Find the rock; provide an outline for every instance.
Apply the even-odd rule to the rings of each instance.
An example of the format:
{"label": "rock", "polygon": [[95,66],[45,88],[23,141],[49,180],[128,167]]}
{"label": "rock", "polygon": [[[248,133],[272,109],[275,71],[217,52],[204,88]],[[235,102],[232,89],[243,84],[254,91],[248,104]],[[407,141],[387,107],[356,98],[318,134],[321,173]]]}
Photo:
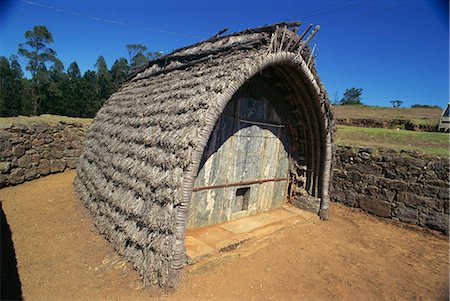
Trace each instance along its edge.
{"label": "rock", "polygon": [[369,185],[377,185],[377,177],[373,175],[369,174],[365,174],[364,176],[363,174],[363,181]]}
{"label": "rock", "polygon": [[31,167],[32,160],[32,156],[27,154],[24,155],[18,159],[17,164],[19,167],[24,168],[26,169]]}
{"label": "rock", "polygon": [[448,201],[450,192],[449,188],[439,188],[438,197],[441,199],[447,199]]}
{"label": "rock", "polygon": [[49,136],[46,136],[44,139],[44,143],[47,144],[49,144],[54,141],[53,137]]}
{"label": "rock", "polygon": [[397,208],[397,213],[396,215],[400,221],[417,224],[418,222],[418,211],[415,209],[409,208],[402,205]]}
{"label": "rock", "polygon": [[437,230],[442,231],[448,234],[449,232],[449,228],[448,230],[449,224],[449,215],[444,213],[433,211],[429,216],[426,222],[426,225],[431,228]]}
{"label": "rock", "polygon": [[385,217],[389,217],[391,213],[391,204],[385,201],[378,200],[380,199],[364,197],[364,196],[359,198],[359,202],[360,206],[362,209],[378,216]]}
{"label": "rock", "polygon": [[38,175],[37,171],[37,167],[33,167],[31,168],[26,170],[24,176],[26,181],[36,179]]}
{"label": "rock", "polygon": [[433,208],[437,209],[443,207],[443,202],[440,200],[435,198],[427,197],[422,196],[407,192],[398,192],[397,197],[397,201],[409,206],[414,207],[418,207]]}
{"label": "rock", "polygon": [[24,124],[14,124],[11,129],[14,132],[26,132],[28,130],[28,126]]}
{"label": "rock", "polygon": [[41,157],[45,159],[53,159],[53,155],[51,151],[47,149],[46,149],[41,153]]}
{"label": "rock", "polygon": [[24,172],[22,168],[17,168],[12,170],[9,176],[9,183],[14,185],[18,184],[23,183],[25,179],[24,174]]}
{"label": "rock", "polygon": [[2,130],[0,130],[0,142],[8,141],[12,136],[12,134],[10,132]]}
{"label": "rock", "polygon": [[54,150],[53,153],[53,157],[56,159],[60,159],[64,156],[64,152],[60,150]]}
{"label": "rock", "polygon": [[357,171],[353,170],[348,173],[348,179],[353,183],[354,183],[360,180],[361,178],[361,174]]}
{"label": "rock", "polygon": [[64,155],[67,157],[76,157],[76,150],[74,149],[65,149],[64,151]]}
{"label": "rock", "polygon": [[385,175],[386,178],[393,179],[397,179],[398,177],[398,175],[394,172],[391,170],[386,170]]}
{"label": "rock", "polygon": [[46,175],[50,173],[50,161],[47,159],[42,159],[40,162],[39,167],[38,165],[37,172],[41,175]]}
{"label": "rock", "polygon": [[25,140],[23,144],[24,148],[27,150],[31,148],[32,148],[32,141],[30,140]]}
{"label": "rock", "polygon": [[16,157],[20,157],[25,154],[25,147],[21,145],[18,145],[12,148],[12,154]]}
{"label": "rock", "polygon": [[46,143],[44,141],[43,139],[36,138],[32,140],[32,145],[33,147],[40,146]]}
{"label": "rock", "polygon": [[56,159],[58,160],[51,160],[50,163],[50,172],[53,173],[65,171],[64,170],[66,166],[66,162],[65,161],[61,159]]}
{"label": "rock", "polygon": [[8,139],[1,139],[0,137],[0,151],[4,151],[11,148],[12,144],[10,140]]}
{"label": "rock", "polygon": [[397,193],[396,191],[393,191],[389,189],[383,188],[382,190],[382,194],[387,201],[392,202],[393,202]]}
{"label": "rock", "polygon": [[378,187],[376,186],[369,186],[367,187],[365,192],[370,196],[375,196],[379,195],[380,192]]}
{"label": "rock", "polygon": [[41,159],[41,155],[40,155],[36,153],[37,154],[33,154],[32,157],[32,165],[36,166],[39,165]]}
{"label": "rock", "polygon": [[359,157],[364,160],[370,160],[371,158],[371,154],[367,152],[360,152],[358,153],[358,157]]}
{"label": "rock", "polygon": [[8,184],[7,175],[3,174],[0,174],[0,188],[6,187]]}
{"label": "rock", "polygon": [[38,123],[40,124],[36,124],[35,128],[35,132],[38,133],[42,133],[46,132],[47,128],[47,125],[44,123]]}
{"label": "rock", "polygon": [[67,163],[67,167],[72,169],[77,168],[78,163],[79,159],[78,157],[71,157],[73,158],[68,158],[66,159]]}
{"label": "rock", "polygon": [[0,174],[5,174],[9,172],[11,168],[11,166],[10,162],[0,162]]}

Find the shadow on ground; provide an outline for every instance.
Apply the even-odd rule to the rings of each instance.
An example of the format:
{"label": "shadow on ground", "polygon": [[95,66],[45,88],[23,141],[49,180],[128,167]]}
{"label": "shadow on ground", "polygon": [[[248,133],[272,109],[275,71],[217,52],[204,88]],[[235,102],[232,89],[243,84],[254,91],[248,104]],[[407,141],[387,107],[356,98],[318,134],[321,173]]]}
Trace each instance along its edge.
{"label": "shadow on ground", "polygon": [[7,222],[2,206],[0,201],[1,227],[1,300],[22,300],[21,284],[17,268],[17,262],[15,254],[14,246],[12,240],[10,228]]}

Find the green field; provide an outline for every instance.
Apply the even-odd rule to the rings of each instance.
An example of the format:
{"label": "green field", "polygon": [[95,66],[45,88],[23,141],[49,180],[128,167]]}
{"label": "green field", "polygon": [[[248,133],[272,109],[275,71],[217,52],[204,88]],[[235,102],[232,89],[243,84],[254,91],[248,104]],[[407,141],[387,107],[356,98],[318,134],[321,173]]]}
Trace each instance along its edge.
{"label": "green field", "polygon": [[367,128],[347,126],[337,126],[337,132],[335,141],[335,145],[342,146],[378,148],[390,148],[398,151],[401,150],[414,150],[429,154],[443,156],[449,156],[449,134],[437,132],[418,132],[412,131],[377,128]]}

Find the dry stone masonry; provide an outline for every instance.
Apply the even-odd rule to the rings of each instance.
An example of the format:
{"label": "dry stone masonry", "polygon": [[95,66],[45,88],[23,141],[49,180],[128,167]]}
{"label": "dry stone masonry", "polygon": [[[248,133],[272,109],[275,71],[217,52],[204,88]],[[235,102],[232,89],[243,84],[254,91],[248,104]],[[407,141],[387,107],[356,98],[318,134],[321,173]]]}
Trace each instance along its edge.
{"label": "dry stone masonry", "polygon": [[[397,152],[392,150],[342,147],[337,147],[333,175],[332,200],[353,207],[360,208],[372,214],[448,233],[449,207],[449,168],[448,159],[425,155],[414,152]],[[0,188],[15,185],[53,173],[76,168],[87,128],[80,123],[67,123],[61,122],[57,124],[40,123],[31,125],[16,124],[0,127]]]}
{"label": "dry stone masonry", "polygon": [[60,122],[56,124],[44,123],[40,123],[28,125],[22,124],[15,124],[4,126],[0,128],[0,188],[11,185],[15,185],[53,173],[61,172],[67,169],[72,169],[76,168],[82,149],[82,144],[87,128],[80,123],[70,123]]}
{"label": "dry stone masonry", "polygon": [[448,158],[444,158],[428,156],[414,152],[404,151],[398,152],[391,150],[341,147],[337,149],[334,169],[332,199],[352,207],[357,207],[375,215],[438,230],[448,233],[449,210],[449,169]]}

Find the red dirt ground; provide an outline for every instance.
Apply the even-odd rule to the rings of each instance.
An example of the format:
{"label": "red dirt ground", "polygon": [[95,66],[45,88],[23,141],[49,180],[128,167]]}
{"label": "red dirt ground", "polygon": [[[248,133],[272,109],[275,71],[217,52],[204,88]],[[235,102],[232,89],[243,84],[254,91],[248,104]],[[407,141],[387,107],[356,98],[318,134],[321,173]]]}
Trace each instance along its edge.
{"label": "red dirt ground", "polygon": [[268,245],[255,251],[252,255],[239,257],[251,244],[230,252],[232,259],[196,272],[185,274],[182,286],[173,294],[163,294],[155,289],[143,288],[137,273],[133,271],[128,263],[116,255],[108,243],[98,235],[90,217],[73,192],[72,183],[75,172],[71,171],[40,179],[17,186],[0,190],[0,199],[12,232],[23,296],[27,301],[38,300],[146,300],[150,299],[177,300],[408,300],[449,300],[449,247],[448,238],[436,233],[412,227],[399,226],[379,220],[359,211],[333,204],[331,221],[324,222],[319,221],[292,227],[283,231]]}

